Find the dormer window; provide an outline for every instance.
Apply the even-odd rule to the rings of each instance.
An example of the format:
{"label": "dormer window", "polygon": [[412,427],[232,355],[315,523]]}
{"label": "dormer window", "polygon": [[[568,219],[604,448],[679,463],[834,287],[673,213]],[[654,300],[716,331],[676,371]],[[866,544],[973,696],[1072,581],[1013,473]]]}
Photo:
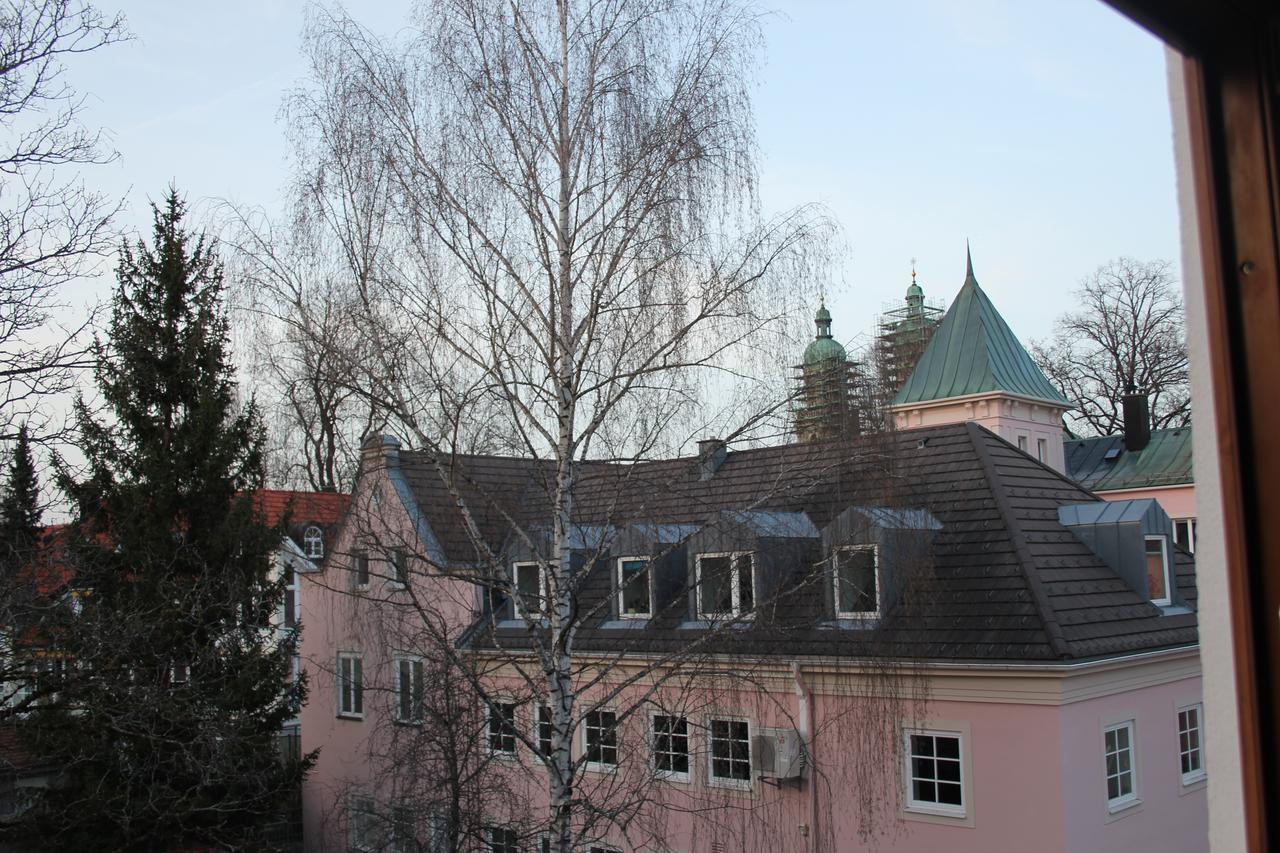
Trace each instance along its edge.
{"label": "dormer window", "polygon": [[634,619],[649,618],[652,614],[649,559],[640,557],[626,557],[616,560],[616,579],[618,594],[618,613],[621,618]]}
{"label": "dormer window", "polygon": [[879,603],[878,554],[876,545],[842,547],[832,554],[835,610],[837,618],[866,618],[878,616],[880,611]]}
{"label": "dormer window", "polygon": [[752,552],[736,552],[732,553],[698,555],[696,562],[697,574],[696,578],[699,619],[732,618],[748,615],[754,608],[754,561]]}
{"label": "dormer window", "polygon": [[514,596],[515,618],[534,618],[545,617],[547,588],[546,574],[539,562],[520,562],[513,565],[513,572],[516,595]]}
{"label": "dormer window", "polygon": [[324,554],[324,548],[323,535],[321,529],[317,526],[313,525],[306,528],[303,537],[304,553],[308,559],[316,559],[323,558]]}
{"label": "dormer window", "polygon": [[1145,540],[1145,550],[1148,596],[1154,605],[1167,606],[1171,604],[1171,590],[1167,540],[1166,536],[1147,536]]}

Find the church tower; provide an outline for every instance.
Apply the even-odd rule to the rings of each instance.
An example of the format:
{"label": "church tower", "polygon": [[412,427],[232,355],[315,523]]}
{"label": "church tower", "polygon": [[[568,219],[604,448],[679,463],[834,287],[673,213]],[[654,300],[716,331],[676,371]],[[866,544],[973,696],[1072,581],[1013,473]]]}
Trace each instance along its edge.
{"label": "church tower", "polygon": [[816,335],[804,351],[802,364],[795,368],[800,371],[798,396],[795,415],[795,427],[798,440],[808,442],[840,439],[859,435],[861,427],[856,393],[858,372],[855,364],[850,362],[845,349],[831,334],[832,317],[823,302],[815,315]]}

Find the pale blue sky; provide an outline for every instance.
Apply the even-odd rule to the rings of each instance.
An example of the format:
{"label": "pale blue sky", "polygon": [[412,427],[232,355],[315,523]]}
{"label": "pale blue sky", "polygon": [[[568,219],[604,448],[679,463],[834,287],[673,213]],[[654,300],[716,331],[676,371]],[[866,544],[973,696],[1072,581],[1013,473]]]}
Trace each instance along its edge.
{"label": "pale blue sky", "polygon": [[[780,2],[766,25],[768,52],[757,100],[764,204],[770,211],[813,200],[826,204],[844,227],[849,252],[840,277],[830,288],[836,335],[845,341],[870,328],[876,311],[906,290],[913,256],[928,297],[949,302],[963,279],[965,239],[972,241],[976,276],[1022,339],[1045,336],[1079,279],[1117,254],[1178,261],[1173,168],[1163,49],[1157,41],[1095,0],[913,0],[909,2]],[[87,174],[93,186],[128,197],[125,227],[145,227],[148,202],[173,179],[192,201],[222,199],[274,208],[285,179],[286,145],[277,116],[283,94],[304,73],[298,45],[305,3],[296,0],[134,1],[121,4],[137,40],[84,57],[73,66],[70,80],[92,98],[88,119],[108,129],[121,159]],[[409,0],[350,4],[356,15],[378,31],[392,32],[405,23]]]}

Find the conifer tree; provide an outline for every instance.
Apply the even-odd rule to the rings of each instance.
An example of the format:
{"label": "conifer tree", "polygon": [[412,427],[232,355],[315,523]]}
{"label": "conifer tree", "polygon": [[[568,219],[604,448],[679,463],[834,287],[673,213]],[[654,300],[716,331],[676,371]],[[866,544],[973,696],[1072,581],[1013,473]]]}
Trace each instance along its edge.
{"label": "conifer tree", "polygon": [[12,572],[29,559],[40,535],[42,513],[39,501],[39,483],[36,471],[27,427],[24,423],[19,428],[0,505],[0,564],[3,568],[6,581],[12,576]]}
{"label": "conifer tree", "polygon": [[172,188],[161,205],[153,206],[154,239],[122,248],[107,341],[97,343],[96,383],[111,417],[100,421],[81,400],[75,412],[88,475],[60,479],[77,509],[68,551],[83,604],[57,636],[70,662],[61,691],[27,718],[24,728],[35,751],[63,770],[59,783],[45,792],[19,828],[47,849],[176,850],[199,846],[263,850],[264,827],[276,820],[310,761],[282,761],[277,747],[281,726],[298,712],[305,686],[289,681],[297,635],[281,632],[274,619],[284,592],[270,565],[283,530],[267,526],[249,496],[263,481],[263,432],[255,405],[237,406],[223,298],[223,273],[214,242],[184,230],[185,205]]}

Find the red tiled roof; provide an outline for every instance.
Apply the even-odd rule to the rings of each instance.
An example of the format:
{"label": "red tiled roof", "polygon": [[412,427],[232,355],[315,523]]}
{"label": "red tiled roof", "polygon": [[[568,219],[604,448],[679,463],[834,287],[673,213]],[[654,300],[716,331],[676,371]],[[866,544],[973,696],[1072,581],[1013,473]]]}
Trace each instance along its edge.
{"label": "red tiled roof", "polygon": [[341,521],[350,502],[350,494],[337,493],[263,489],[254,493],[255,506],[265,514],[267,523],[271,525],[277,524],[288,511],[293,523],[309,522],[321,525],[335,525]]}

